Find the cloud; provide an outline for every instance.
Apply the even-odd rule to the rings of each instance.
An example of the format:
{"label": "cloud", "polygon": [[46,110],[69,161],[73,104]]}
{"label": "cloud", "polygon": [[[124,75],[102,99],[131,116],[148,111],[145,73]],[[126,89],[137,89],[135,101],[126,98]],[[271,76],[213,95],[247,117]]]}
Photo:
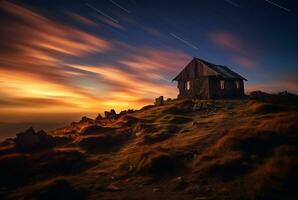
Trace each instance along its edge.
{"label": "cloud", "polygon": [[165,84],[155,83],[148,81],[144,80],[142,77],[138,76],[135,74],[126,72],[117,68],[118,67],[110,66],[95,66],[75,65],[69,65],[72,67],[87,72],[91,72],[96,74],[100,76],[104,79],[105,79],[109,87],[111,87],[112,91],[115,92],[115,89],[121,91],[125,90],[126,91],[134,94],[145,95],[160,95],[158,94],[170,95],[172,96],[170,88],[170,86]]}
{"label": "cloud", "polygon": [[[100,53],[105,52],[111,49],[111,44],[103,38],[96,36],[96,37],[88,33],[71,26],[55,22],[37,13],[6,1],[1,4],[0,9],[15,17],[15,20],[7,20],[5,19],[1,21],[1,26],[6,28],[1,30],[1,35],[4,36],[1,42],[5,45],[10,47],[13,52],[24,52],[18,48],[29,47],[44,51],[49,51],[57,53],[75,56],[83,55],[89,53]],[[8,38],[15,38],[13,40]]]}
{"label": "cloud", "polygon": [[252,68],[256,66],[256,64],[254,60],[253,59],[242,56],[235,56],[234,58],[233,56],[233,61],[237,64],[238,64],[247,68]]}
{"label": "cloud", "polygon": [[253,51],[250,45],[249,45],[242,40],[236,35],[228,32],[220,31],[216,31],[218,32],[214,32],[210,33],[210,38],[212,42],[220,48],[233,54],[231,58],[231,60],[235,63],[247,68],[252,68],[256,66],[257,65],[256,56],[251,53]]}
{"label": "cloud", "polygon": [[141,74],[146,75],[146,74],[153,78],[156,77],[166,76],[167,75],[172,77],[176,75],[181,69],[181,67],[184,67],[191,58],[190,56],[182,52],[173,50],[159,50],[147,48],[141,48],[137,49],[142,53],[135,53],[128,57],[119,61],[119,63],[123,64],[138,72],[141,72]]}
{"label": "cloud", "polygon": [[[1,37],[0,60],[0,93],[1,97],[0,106],[0,117],[13,113],[17,116],[26,113],[66,113],[81,112],[88,113],[101,112],[113,108],[118,111],[130,108],[139,108],[151,102],[157,96],[175,97],[177,92],[175,84],[168,81],[177,74],[190,58],[190,57],[182,52],[171,49],[158,49],[142,46],[134,46],[114,40],[107,39],[98,34],[94,35],[81,28],[72,25],[54,21],[39,12],[5,1],[0,5],[0,9],[4,14],[0,21],[0,25],[7,28],[0,30]],[[89,28],[101,28],[85,17],[72,13],[67,14]],[[108,53],[113,55],[113,60],[103,63],[91,58],[99,54],[103,55]]]}
{"label": "cloud", "polygon": [[67,14],[73,19],[82,24],[86,26],[97,26],[99,25],[92,20],[88,18],[73,12],[68,12]]}
{"label": "cloud", "polygon": [[113,21],[107,18],[97,15],[97,18],[105,24],[119,30],[126,30],[125,27],[118,23],[116,23]]}
{"label": "cloud", "polygon": [[210,34],[210,37],[213,42],[220,47],[227,50],[238,52],[243,52],[244,50],[241,43],[239,38],[236,36],[232,34],[227,32],[223,32],[219,31],[220,32],[214,32]]}

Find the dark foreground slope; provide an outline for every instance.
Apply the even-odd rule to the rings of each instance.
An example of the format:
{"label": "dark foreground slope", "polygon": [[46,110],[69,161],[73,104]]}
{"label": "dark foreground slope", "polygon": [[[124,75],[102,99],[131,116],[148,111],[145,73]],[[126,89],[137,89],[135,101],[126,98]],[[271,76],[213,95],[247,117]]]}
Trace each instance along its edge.
{"label": "dark foreground slope", "polygon": [[162,106],[148,106],[140,110],[125,114],[114,120],[104,119],[95,120],[84,118],[81,122],[73,123],[69,126],[55,131],[50,136],[43,132],[35,133],[33,129],[28,130],[30,137],[35,143],[29,142],[19,136],[19,140],[7,140],[1,145],[0,158],[0,191],[1,199],[157,199],[297,199],[298,195],[297,181],[298,177],[298,138],[297,134],[298,126],[298,115],[296,101],[274,101],[270,98],[257,98],[258,100],[179,101],[170,101]]}

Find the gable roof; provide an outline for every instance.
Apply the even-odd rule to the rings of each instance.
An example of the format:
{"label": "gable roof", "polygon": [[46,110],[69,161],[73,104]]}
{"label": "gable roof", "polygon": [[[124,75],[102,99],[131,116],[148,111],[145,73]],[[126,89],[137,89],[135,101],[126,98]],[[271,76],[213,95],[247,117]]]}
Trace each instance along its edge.
{"label": "gable roof", "polygon": [[247,81],[247,79],[246,79],[237,73],[233,71],[226,66],[214,64],[199,58],[194,57],[186,66],[173,80],[173,81],[184,80],[196,77],[203,76],[222,76],[223,78],[238,79],[242,79]]}

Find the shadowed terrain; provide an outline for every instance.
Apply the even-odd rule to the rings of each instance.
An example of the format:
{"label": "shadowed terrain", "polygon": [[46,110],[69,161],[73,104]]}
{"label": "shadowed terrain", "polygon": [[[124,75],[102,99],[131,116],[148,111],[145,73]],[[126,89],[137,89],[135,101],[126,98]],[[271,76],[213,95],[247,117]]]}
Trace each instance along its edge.
{"label": "shadowed terrain", "polygon": [[109,118],[98,117],[94,119],[83,117],[80,122],[74,122],[63,128],[47,133],[43,131],[36,131],[31,128],[12,139],[8,139],[1,143],[0,156],[0,191],[1,199],[166,199],[296,199],[298,195],[298,190],[296,182],[298,178],[298,139],[297,135],[298,123],[297,96],[286,93],[271,95],[260,92],[253,92],[248,99],[234,100],[169,100],[160,106],[146,106],[140,110],[125,112]]}

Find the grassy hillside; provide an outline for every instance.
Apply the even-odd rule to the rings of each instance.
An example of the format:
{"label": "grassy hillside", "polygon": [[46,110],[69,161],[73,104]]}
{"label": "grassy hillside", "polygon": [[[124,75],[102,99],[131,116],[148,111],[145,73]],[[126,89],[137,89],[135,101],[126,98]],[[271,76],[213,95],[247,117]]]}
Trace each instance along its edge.
{"label": "grassy hillside", "polygon": [[147,106],[140,110],[124,114],[113,120],[104,118],[96,120],[86,118],[70,125],[52,132],[49,140],[51,145],[39,145],[32,149],[20,148],[16,140],[5,141],[0,148],[0,195],[5,199],[141,199],[278,199],[298,199],[298,188],[296,183],[298,179],[298,138],[297,134],[298,126],[297,96],[285,99],[281,95],[241,100],[185,101],[171,100],[160,106]]}

